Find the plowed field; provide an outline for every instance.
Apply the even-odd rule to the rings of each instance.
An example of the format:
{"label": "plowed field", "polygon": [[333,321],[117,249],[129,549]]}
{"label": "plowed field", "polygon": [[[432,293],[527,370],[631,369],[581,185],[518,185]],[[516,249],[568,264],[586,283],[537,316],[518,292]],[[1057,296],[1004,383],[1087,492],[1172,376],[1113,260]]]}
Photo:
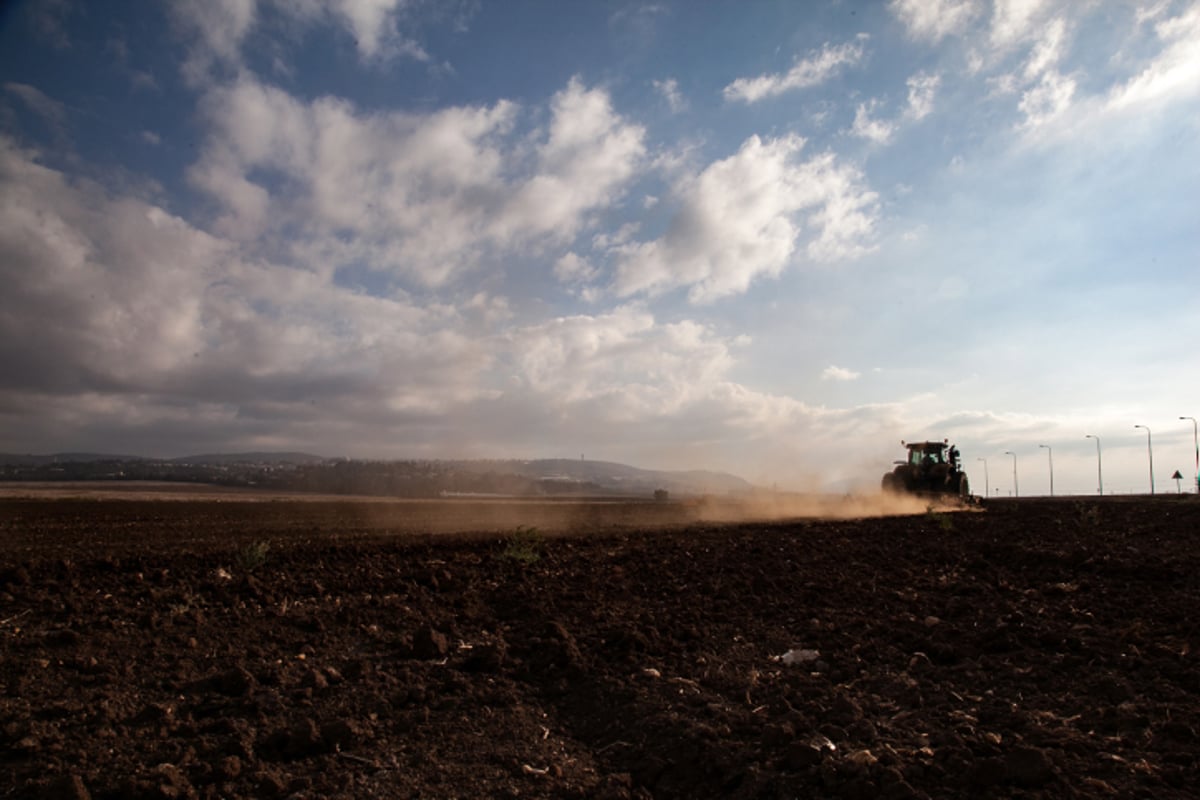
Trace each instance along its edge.
{"label": "plowed field", "polygon": [[721,522],[685,503],[394,503],[142,493],[47,498],[32,491],[0,499],[0,797],[119,798],[379,797],[698,798],[1195,797],[1200,783],[1200,638],[1200,503],[1193,497],[1037,500],[991,503],[980,512],[936,512],[840,520],[802,519]]}

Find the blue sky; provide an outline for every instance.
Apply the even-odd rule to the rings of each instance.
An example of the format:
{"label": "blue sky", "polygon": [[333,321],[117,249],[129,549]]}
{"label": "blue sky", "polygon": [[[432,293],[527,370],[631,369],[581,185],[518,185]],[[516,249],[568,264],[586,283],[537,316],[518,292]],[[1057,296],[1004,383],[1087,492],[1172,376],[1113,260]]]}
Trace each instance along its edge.
{"label": "blue sky", "polygon": [[212,450],[292,449],[367,458],[579,456],[657,467],[726,469],[756,481],[793,487],[875,485],[905,439],[951,437],[964,453],[975,487],[1010,492],[1014,451],[1022,495],[1048,492],[1051,447],[1057,492],[1095,492],[1099,435],[1106,491],[1148,490],[1147,426],[1151,427],[1157,490],[1176,490],[1169,475],[1196,469],[1191,416],[1200,416],[1200,7],[1195,3],[942,0],[852,3],[425,2],[398,0],[233,0],[92,5],[74,0],[26,0],[0,10],[0,451],[103,450],[163,457]]}

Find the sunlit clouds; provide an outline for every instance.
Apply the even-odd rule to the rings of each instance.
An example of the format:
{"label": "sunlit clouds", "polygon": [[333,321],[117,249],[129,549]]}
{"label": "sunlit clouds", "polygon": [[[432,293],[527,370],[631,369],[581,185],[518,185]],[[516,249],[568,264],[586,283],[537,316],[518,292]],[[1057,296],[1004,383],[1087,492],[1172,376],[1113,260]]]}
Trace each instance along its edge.
{"label": "sunlit clouds", "polygon": [[818,260],[854,257],[868,247],[875,195],[861,184],[861,175],[852,167],[839,165],[830,153],[803,160],[799,156],[806,142],[798,137],[764,141],[752,136],[735,155],[708,166],[702,173],[684,182],[677,190],[679,208],[662,238],[614,247],[617,266],[615,290],[621,297],[643,292],[652,293],[681,286],[688,287],[691,301],[702,303],[745,290],[757,276],[777,276],[799,247],[803,228],[814,231],[803,248],[808,258]]}
{"label": "sunlit clouds", "polygon": [[858,63],[863,57],[866,35],[861,33],[855,40],[835,45],[828,42],[818,51],[796,60],[793,66],[785,72],[760,75],[752,78],[738,78],[724,88],[724,97],[729,100],[752,103],[790,91],[818,85],[846,66]]}

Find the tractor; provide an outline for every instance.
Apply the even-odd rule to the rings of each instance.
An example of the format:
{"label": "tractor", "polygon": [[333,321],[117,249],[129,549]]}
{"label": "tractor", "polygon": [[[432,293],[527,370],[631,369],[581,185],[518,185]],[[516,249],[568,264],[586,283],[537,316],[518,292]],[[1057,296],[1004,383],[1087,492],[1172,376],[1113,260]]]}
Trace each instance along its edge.
{"label": "tractor", "polygon": [[962,469],[958,448],[945,441],[901,442],[907,449],[907,460],[894,462],[894,469],[882,477],[881,487],[884,492],[957,496],[962,501],[971,501],[968,477]]}

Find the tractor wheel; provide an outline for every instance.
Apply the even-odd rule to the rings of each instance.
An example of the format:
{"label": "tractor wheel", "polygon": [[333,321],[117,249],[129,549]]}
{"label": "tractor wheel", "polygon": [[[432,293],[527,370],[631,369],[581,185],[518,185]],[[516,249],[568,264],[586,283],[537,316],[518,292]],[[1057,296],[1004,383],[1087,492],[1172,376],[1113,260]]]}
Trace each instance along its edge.
{"label": "tractor wheel", "polygon": [[888,473],[883,476],[881,483],[881,490],[886,493],[898,493],[902,491],[903,487],[898,476],[893,473]]}
{"label": "tractor wheel", "polygon": [[959,478],[958,487],[958,495],[961,500],[965,501],[969,501],[971,496],[968,478],[966,474],[962,474]]}

